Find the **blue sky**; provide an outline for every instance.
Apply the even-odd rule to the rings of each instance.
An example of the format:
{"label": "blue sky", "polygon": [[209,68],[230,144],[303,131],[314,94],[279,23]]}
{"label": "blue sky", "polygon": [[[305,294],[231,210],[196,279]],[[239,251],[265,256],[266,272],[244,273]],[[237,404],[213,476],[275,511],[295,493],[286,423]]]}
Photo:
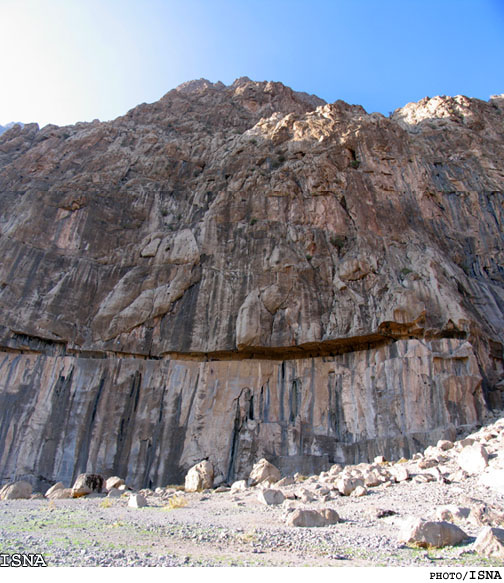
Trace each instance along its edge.
{"label": "blue sky", "polygon": [[314,93],[328,101],[342,100],[363,105],[367,110],[386,113],[425,96],[462,94],[483,99],[504,91],[504,0],[112,0],[0,0],[0,71],[2,86],[0,93],[0,125],[12,121],[64,124],[117,117],[141,102],[153,102],[175,86],[187,80],[203,77],[228,84],[244,74],[252,79],[280,81],[294,89]]}

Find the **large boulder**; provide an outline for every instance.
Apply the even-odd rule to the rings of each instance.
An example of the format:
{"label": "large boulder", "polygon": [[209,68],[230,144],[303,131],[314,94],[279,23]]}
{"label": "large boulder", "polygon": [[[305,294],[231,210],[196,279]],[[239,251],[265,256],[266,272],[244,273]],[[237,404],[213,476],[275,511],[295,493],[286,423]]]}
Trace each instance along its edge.
{"label": "large boulder", "polygon": [[213,487],[214,470],[212,465],[209,461],[205,460],[190,468],[185,478],[185,492],[197,492],[205,489],[209,489]]}
{"label": "large boulder", "polygon": [[281,474],[279,470],[272,464],[263,458],[254,465],[249,477],[249,484],[252,486],[263,482],[268,481],[272,483],[278,482],[281,478]]}
{"label": "large boulder", "polygon": [[246,480],[238,480],[240,481],[235,481],[231,486],[231,494],[235,494],[238,492],[242,492],[246,490],[247,488],[247,484]]}
{"label": "large boulder", "polygon": [[303,509],[295,509],[287,518],[286,523],[288,526],[303,527],[322,527],[338,523],[340,519],[338,513],[332,509],[313,510]]}
{"label": "large boulder", "polygon": [[344,477],[337,480],[335,484],[337,489],[342,495],[347,496],[351,495],[356,488],[360,486],[364,486],[364,480],[357,478],[348,477]]}
{"label": "large boulder", "polygon": [[60,489],[64,489],[65,488],[64,484],[60,481],[55,484],[48,489],[45,494],[45,497],[50,498],[54,493],[55,492]]}
{"label": "large boulder", "polygon": [[85,473],[81,473],[77,478],[72,488],[72,494],[74,498],[85,496],[93,492],[101,493],[104,485],[104,479],[101,475],[97,474]]}
{"label": "large boulder", "polygon": [[485,448],[479,444],[475,444],[463,448],[458,457],[457,461],[460,467],[469,474],[477,474],[483,472],[488,465],[488,454]]}
{"label": "large boulder", "polygon": [[134,508],[140,508],[148,506],[147,499],[142,494],[136,493],[138,494],[132,494],[129,498],[128,502],[128,506]]}
{"label": "large boulder", "polygon": [[116,476],[108,477],[105,483],[105,487],[107,490],[111,490],[113,488],[119,488],[119,486],[121,486],[125,484],[125,480],[121,478]]}
{"label": "large boulder", "polygon": [[428,521],[421,519],[414,519],[405,522],[399,534],[399,541],[416,546],[426,548],[432,547],[437,548],[456,545],[467,539],[468,535],[461,529],[457,526],[448,522],[440,521],[441,522]]}
{"label": "large boulder", "polygon": [[47,495],[45,496],[51,500],[62,499],[68,499],[73,498],[73,490],[70,488],[60,488],[56,490],[55,490],[49,495],[45,494]]}
{"label": "large boulder", "polygon": [[499,528],[485,527],[479,534],[474,544],[474,550],[479,554],[488,557],[500,559],[504,559],[504,530]]}
{"label": "large boulder", "polygon": [[0,490],[0,500],[25,499],[29,499],[32,493],[32,488],[31,484],[25,481],[18,481],[4,485]]}
{"label": "large boulder", "polygon": [[269,488],[265,488],[267,489],[261,490],[258,494],[258,499],[262,504],[269,505],[278,505],[283,503],[285,499],[284,494],[280,490]]}

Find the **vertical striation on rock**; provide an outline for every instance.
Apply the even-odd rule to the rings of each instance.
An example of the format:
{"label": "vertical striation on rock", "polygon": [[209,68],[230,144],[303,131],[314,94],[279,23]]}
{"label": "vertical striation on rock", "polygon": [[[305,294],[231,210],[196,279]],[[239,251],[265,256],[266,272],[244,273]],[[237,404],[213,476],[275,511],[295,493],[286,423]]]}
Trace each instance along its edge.
{"label": "vertical striation on rock", "polygon": [[16,125],[0,136],[0,418],[0,481],[26,477],[39,482],[71,481],[85,471],[120,476],[139,487],[181,482],[188,468],[206,458],[227,481],[244,477],[261,456],[275,462],[284,472],[386,456],[408,455],[443,436],[452,439],[458,427],[478,423],[488,407],[502,406],[504,319],[504,167],[504,99],[499,95],[486,102],[461,96],[426,98],[385,117],[339,101],[332,104],[273,82],[258,83],[242,77],[229,86],[204,80],[190,82],[172,90],[156,103],[140,105],[116,120],[63,126]]}

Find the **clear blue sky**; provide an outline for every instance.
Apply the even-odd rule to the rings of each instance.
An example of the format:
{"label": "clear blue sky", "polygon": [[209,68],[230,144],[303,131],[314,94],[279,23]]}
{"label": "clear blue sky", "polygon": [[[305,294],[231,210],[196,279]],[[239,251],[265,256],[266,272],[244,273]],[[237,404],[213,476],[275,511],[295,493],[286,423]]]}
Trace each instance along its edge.
{"label": "clear blue sky", "polygon": [[281,81],[294,89],[314,93],[328,101],[342,100],[363,105],[367,110],[385,113],[426,96],[463,94],[487,100],[491,94],[504,92],[504,0],[56,0],[0,0],[0,125],[12,121],[65,124],[97,118],[103,120],[115,118],[141,102],[153,102],[183,81],[203,77],[228,84],[244,74],[252,79]]}

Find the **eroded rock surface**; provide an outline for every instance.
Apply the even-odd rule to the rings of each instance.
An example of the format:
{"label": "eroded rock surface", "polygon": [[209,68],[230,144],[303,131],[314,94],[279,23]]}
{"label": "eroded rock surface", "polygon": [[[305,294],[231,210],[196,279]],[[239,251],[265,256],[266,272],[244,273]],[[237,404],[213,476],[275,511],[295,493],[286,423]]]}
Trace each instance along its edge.
{"label": "eroded rock surface", "polygon": [[263,455],[286,473],[319,471],[335,462],[355,462],[383,454],[392,460],[444,439],[453,440],[459,426],[477,424],[488,406],[501,405],[504,286],[503,204],[504,102],[500,96],[484,102],[459,96],[425,99],[385,117],[339,101],[331,105],[277,83],[257,83],[243,77],[228,87],[203,80],[182,85],[155,103],[141,105],[116,120],[61,127],[15,126],[0,136],[0,348],[0,481],[29,476],[46,485],[58,479],[70,484],[81,471],[122,476],[135,487],[181,482],[189,467],[206,458],[227,482],[248,476],[254,462]]}

